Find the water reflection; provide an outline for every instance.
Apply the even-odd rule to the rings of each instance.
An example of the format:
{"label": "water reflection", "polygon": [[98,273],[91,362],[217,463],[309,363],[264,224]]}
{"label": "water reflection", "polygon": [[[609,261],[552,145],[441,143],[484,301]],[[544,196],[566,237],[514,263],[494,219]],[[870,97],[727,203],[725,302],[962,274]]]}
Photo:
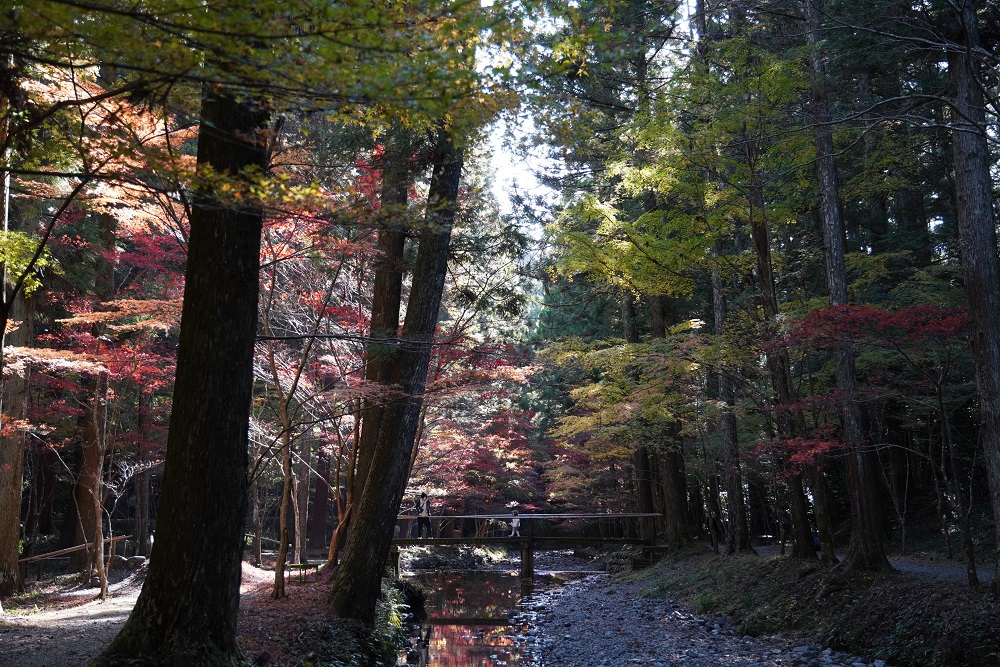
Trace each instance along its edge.
{"label": "water reflection", "polygon": [[530,663],[530,658],[522,649],[522,637],[527,627],[509,625],[508,617],[532,592],[550,589],[587,574],[577,572],[536,574],[535,581],[523,587],[517,575],[505,572],[463,571],[441,571],[411,575],[406,578],[422,586],[428,593],[426,606],[427,618],[413,620],[410,627],[408,648],[401,652],[397,665],[418,665],[422,667],[500,667]]}

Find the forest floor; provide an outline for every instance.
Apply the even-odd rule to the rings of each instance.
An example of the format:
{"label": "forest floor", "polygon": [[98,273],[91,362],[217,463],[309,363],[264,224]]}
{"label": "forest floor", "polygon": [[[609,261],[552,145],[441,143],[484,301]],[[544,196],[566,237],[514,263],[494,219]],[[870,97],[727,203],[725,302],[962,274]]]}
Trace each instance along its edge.
{"label": "forest floor", "polygon": [[[0,667],[73,667],[87,664],[107,646],[124,623],[135,603],[145,577],[145,567],[132,572],[113,571],[107,600],[96,600],[95,588],[80,583],[76,575],[67,575],[32,586],[25,594],[4,602],[5,614],[0,615]],[[288,597],[280,601],[270,599],[274,581],[274,572],[243,563],[238,640],[245,656],[252,660],[267,654],[266,664],[304,664],[314,647],[306,630],[327,619],[325,595],[314,571],[301,581],[294,575],[287,581]],[[269,656],[284,658],[277,662]]]}
{"label": "forest floor", "polygon": [[[645,596],[679,603],[696,614],[723,617],[733,623],[739,636],[784,637],[808,646],[821,646],[863,657],[858,664],[885,664],[918,667],[1000,667],[1000,603],[991,597],[987,586],[968,588],[966,568],[957,561],[942,561],[910,556],[891,559],[895,572],[883,575],[847,571],[843,565],[827,567],[814,560],[801,560],[772,555],[772,547],[758,548],[758,555],[719,556],[700,544],[659,563],[652,568],[623,575]],[[993,578],[992,568],[979,567],[979,576],[984,585]],[[783,664],[831,664],[829,659],[808,661],[783,660]]]}
{"label": "forest floor", "polygon": [[[529,613],[538,615],[533,636],[546,667],[638,664],[661,665],[846,665],[946,665],[1000,665],[1000,607],[983,591],[966,588],[964,566],[912,558],[895,561],[898,574],[887,577],[866,577],[776,556],[722,558],[699,546],[652,568],[624,575],[627,581],[611,584],[607,577],[590,578],[537,599]],[[137,597],[146,571],[114,572],[107,601],[95,601],[95,590],[66,575],[32,587],[25,595],[5,601],[6,614],[0,615],[0,667],[66,667],[86,664],[107,645],[124,622]],[[350,645],[352,640],[328,621],[325,583],[314,573],[289,579],[287,599],[272,601],[273,572],[244,564],[238,640],[246,658],[269,666],[327,663],[329,647]],[[593,650],[626,646],[643,656],[652,655],[640,638],[656,637],[672,660],[634,657],[621,662]],[[616,632],[627,627],[636,640],[608,642],[608,632]],[[354,644],[347,652],[365,652]]]}

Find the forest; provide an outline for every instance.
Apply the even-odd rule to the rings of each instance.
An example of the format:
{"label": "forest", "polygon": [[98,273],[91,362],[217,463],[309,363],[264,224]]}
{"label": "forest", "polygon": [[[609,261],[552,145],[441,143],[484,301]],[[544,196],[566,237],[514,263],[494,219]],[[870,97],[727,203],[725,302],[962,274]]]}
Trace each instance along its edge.
{"label": "forest", "polygon": [[[107,596],[109,551],[150,558],[144,587],[126,624],[95,664],[243,664],[235,638],[242,561],[273,567],[273,598],[284,598],[288,568],[319,559],[329,585],[328,613],[373,627],[397,520],[426,491],[437,515],[649,512],[658,542],[675,551],[699,540],[721,554],[747,553],[767,541],[792,557],[863,572],[889,573],[893,555],[932,551],[964,565],[967,585],[1000,594],[1000,286],[996,206],[1000,183],[1000,5],[986,0],[574,0],[469,1],[182,0],[0,0],[0,150],[2,154],[0,472],[0,604],[25,590],[25,558],[71,549],[66,568]],[[977,562],[998,573],[981,583]]]}

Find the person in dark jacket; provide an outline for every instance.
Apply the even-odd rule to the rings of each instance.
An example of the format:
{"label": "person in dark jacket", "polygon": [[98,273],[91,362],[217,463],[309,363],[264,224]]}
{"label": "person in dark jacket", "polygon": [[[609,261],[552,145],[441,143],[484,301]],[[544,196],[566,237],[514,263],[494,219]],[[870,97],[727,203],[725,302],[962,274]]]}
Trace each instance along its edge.
{"label": "person in dark jacket", "polygon": [[428,538],[432,536],[431,526],[430,522],[431,508],[430,501],[426,493],[422,491],[418,503],[418,537],[424,538],[424,528],[426,527]]}

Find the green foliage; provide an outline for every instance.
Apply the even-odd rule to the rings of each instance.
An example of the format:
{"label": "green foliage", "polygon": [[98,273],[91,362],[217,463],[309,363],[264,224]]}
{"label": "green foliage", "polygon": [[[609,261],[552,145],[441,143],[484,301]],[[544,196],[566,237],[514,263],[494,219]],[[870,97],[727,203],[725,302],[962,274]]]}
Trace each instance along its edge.
{"label": "green foliage", "polygon": [[624,290],[650,294],[683,295],[693,292],[695,274],[690,270],[703,262],[707,251],[705,229],[699,227],[696,220],[689,216],[670,216],[662,211],[650,211],[631,221],[616,207],[588,193],[566,207],[549,231],[555,241],[564,251],[554,270],[569,278],[583,273],[597,283]]}
{"label": "green foliage", "polygon": [[34,258],[39,246],[39,240],[35,235],[17,231],[0,232],[0,263],[4,264],[9,276],[15,278],[21,275],[31,266],[31,270],[26,273],[23,288],[26,295],[30,296],[42,286],[42,279],[46,271],[60,272],[60,267],[47,249],[43,250],[32,266],[31,262]]}
{"label": "green foliage", "polygon": [[716,602],[714,594],[710,592],[702,592],[695,595],[692,600],[692,607],[696,613],[703,614],[714,610]]}
{"label": "green foliage", "polygon": [[[550,366],[563,376],[576,378],[567,390],[568,404],[548,433],[560,443],[555,449],[555,456],[546,473],[550,495],[562,501],[592,506],[601,503],[593,495],[605,485],[614,486],[615,467],[630,465],[632,451],[641,445],[653,449],[678,447],[682,439],[698,433],[707,414],[700,398],[705,370],[697,356],[707,343],[690,323],[684,323],[668,338],[632,345],[613,339],[587,343],[578,339],[566,339],[552,344],[538,355],[539,362]],[[602,482],[601,475],[611,475]]]}
{"label": "green foliage", "polygon": [[402,626],[404,616],[408,608],[402,594],[389,579],[383,578],[381,586],[382,596],[376,607],[376,621],[373,635],[376,639],[380,654],[387,658],[387,664],[392,664],[397,650],[404,640],[404,635]]}

